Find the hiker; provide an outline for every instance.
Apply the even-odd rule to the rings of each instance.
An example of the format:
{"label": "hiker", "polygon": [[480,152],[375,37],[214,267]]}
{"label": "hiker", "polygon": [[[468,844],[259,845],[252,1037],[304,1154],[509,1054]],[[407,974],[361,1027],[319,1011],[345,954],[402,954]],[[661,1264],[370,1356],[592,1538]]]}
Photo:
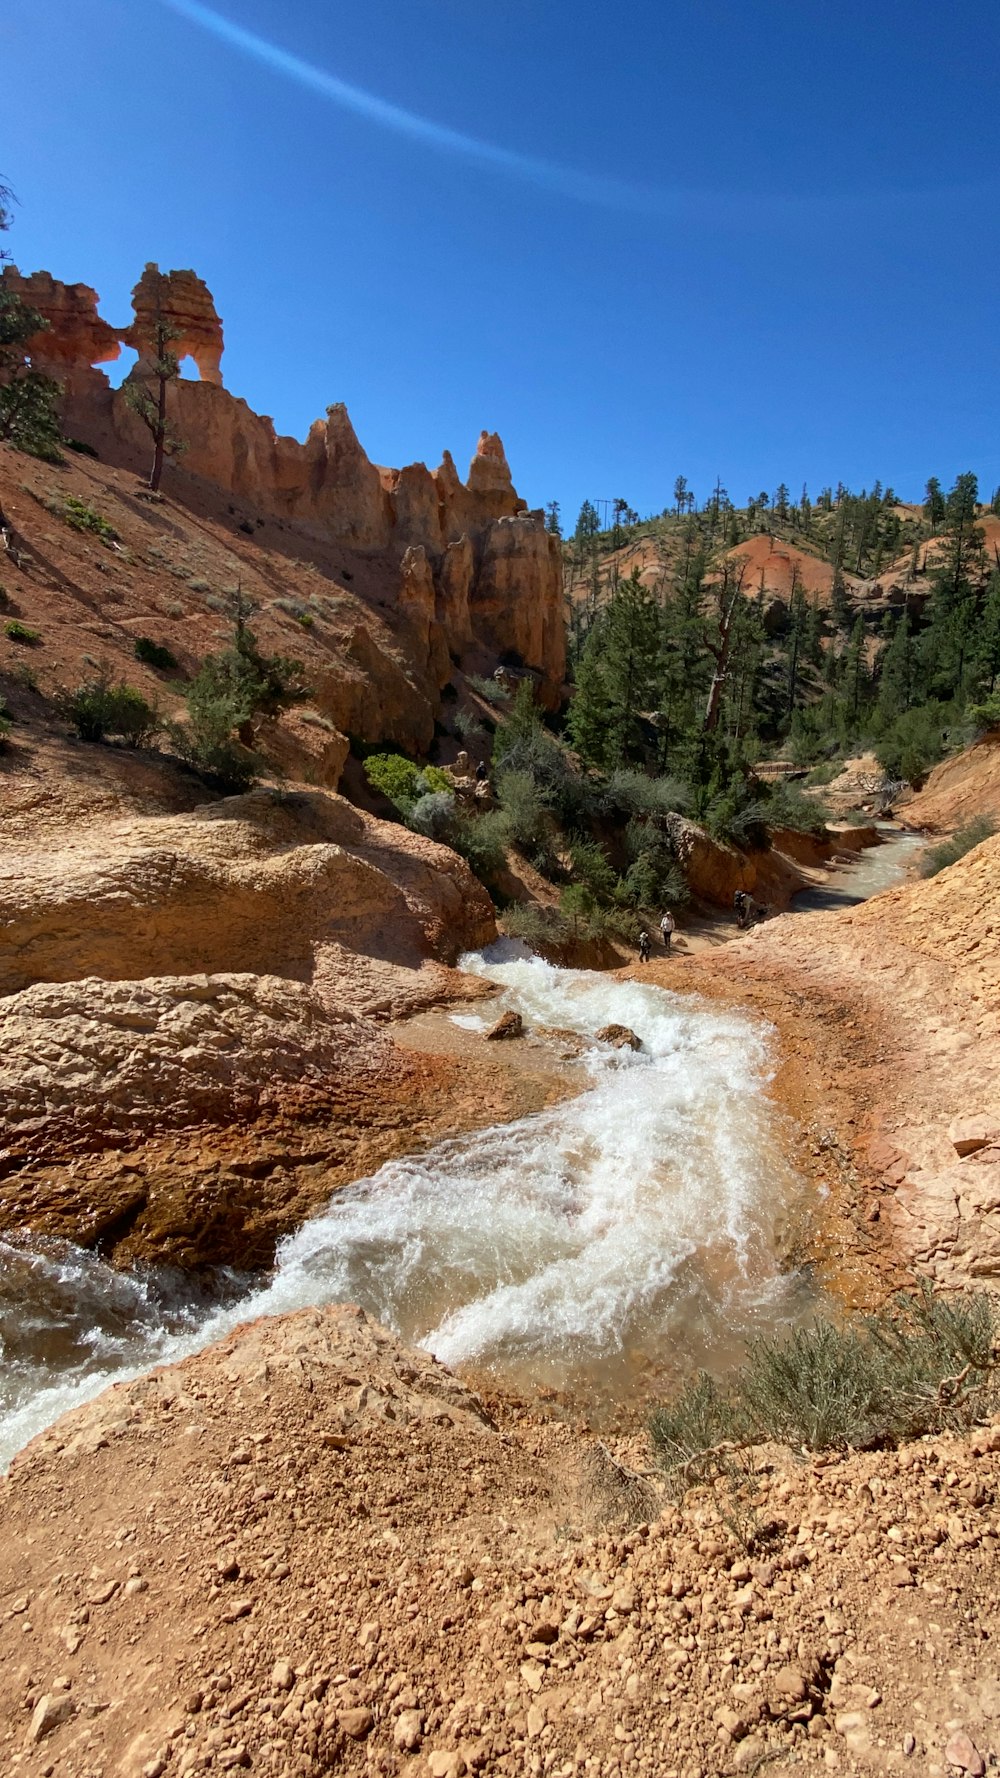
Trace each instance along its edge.
{"label": "hiker", "polygon": [[659,923],[664,945],[666,951],[670,952],[672,936],[676,928],[676,923],[672,912],[668,909],[664,913]]}
{"label": "hiker", "polygon": [[647,930],[643,929],[639,934],[638,940],[639,954],[640,962],[645,963],[649,961],[650,953],[650,936]]}
{"label": "hiker", "polygon": [[476,767],[475,776],[476,783],[482,783],[488,779],[488,769],[484,761],[480,760]]}
{"label": "hiker", "polygon": [[734,894],[733,901],[737,924],[740,930],[745,930],[749,922],[750,908],[750,898],[747,893],[738,889]]}

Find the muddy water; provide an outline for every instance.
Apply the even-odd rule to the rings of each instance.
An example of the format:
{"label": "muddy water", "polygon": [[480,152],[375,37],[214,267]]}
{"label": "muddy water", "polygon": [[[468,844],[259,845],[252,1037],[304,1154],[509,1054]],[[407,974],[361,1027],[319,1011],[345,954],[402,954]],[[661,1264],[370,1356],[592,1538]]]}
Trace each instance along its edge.
{"label": "muddy water", "polygon": [[858,904],[904,880],[927,841],[921,836],[900,831],[885,824],[879,828],[883,843],[862,852],[855,861],[833,868],[831,877],[821,885],[798,892],[791,903],[793,912],[827,911]]}

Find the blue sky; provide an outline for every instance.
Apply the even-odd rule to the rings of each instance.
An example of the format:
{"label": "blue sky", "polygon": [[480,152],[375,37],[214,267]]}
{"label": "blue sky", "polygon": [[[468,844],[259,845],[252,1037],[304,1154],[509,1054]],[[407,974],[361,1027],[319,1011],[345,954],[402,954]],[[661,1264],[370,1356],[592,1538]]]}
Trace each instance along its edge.
{"label": "blue sky", "polygon": [[678,471],[703,497],[718,474],[738,503],[762,487],[890,482],[902,496],[919,497],[925,477],[975,469],[987,494],[1000,480],[998,264],[1000,12],[976,0],[945,10],[921,0],[845,0],[820,9],[789,0],[634,0],[620,7],[559,0],[218,0],[215,21],[197,0],[5,0],[0,26],[5,82],[0,167],[21,200],[8,244],[18,265],[95,285],[109,320],[127,319],[129,292],[147,259],[197,269],[212,289],[226,329],[225,383],[297,437],[330,401],[345,400],[365,448],[379,462],[437,461],[447,445],[463,468],[482,425],[502,433],[518,486],[533,505],[557,498],[571,522],[583,497],[623,497],[644,514],[667,504]]}

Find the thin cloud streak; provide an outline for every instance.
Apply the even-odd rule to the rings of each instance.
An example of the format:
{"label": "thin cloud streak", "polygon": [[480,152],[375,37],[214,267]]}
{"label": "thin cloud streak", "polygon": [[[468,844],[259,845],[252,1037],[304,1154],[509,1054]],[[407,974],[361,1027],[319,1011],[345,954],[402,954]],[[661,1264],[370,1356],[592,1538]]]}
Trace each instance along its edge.
{"label": "thin cloud streak", "polygon": [[902,226],[928,205],[996,198],[996,183],[992,180],[939,188],[877,188],[839,192],[791,192],[646,187],[577,170],[476,138],[399,107],[310,63],[240,25],[198,0],[159,0],[171,11],[262,65],[377,127],[580,203],[649,217],[682,219],[743,232],[760,226],[819,225],[820,220],[891,216]]}
{"label": "thin cloud streak", "polygon": [[171,10],[251,58],[370,123],[435,149],[504,173],[584,203],[648,214],[676,214],[695,194],[659,191],[581,172],[472,137],[397,106],[343,80],[251,32],[197,0],[161,0]]}

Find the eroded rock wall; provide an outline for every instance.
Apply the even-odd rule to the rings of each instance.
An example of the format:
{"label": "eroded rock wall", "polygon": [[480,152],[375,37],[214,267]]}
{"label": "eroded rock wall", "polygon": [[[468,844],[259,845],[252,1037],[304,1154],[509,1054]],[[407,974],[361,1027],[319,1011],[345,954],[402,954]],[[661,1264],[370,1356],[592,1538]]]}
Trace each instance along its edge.
{"label": "eroded rock wall", "polygon": [[539,512],[530,512],[516,492],[502,443],[496,434],[482,432],[464,483],[447,451],[436,472],[417,462],[400,469],[381,469],[368,459],[342,403],[332,404],[302,442],[277,434],[273,423],[222,387],[223,331],[211,295],[193,271],[162,272],[150,263],[133,291],[134,319],[117,329],[98,316],[96,293],[85,285],[64,285],[43,271],[24,277],[12,266],[3,271],[3,280],[42,313],[49,326],[28,343],[31,360],[63,382],[65,431],[89,444],[107,461],[141,472],[149,458],[149,434],[125,397],[96,366],[117,358],[124,343],[141,354],[130,378],[148,376],[160,319],[170,330],[169,350],[178,358],[195,360],[201,380],[176,379],[168,385],[168,416],[173,432],[185,442],[183,456],[170,471],[170,490],[181,498],[192,477],[211,484],[268,519],[279,519],[385,560],[389,588],[413,590],[412,551],[424,551],[430,622],[437,633],[422,642],[437,691],[449,675],[449,660],[474,645],[494,656],[505,655],[540,673],[548,703],[556,700],[566,671],[561,555]]}

